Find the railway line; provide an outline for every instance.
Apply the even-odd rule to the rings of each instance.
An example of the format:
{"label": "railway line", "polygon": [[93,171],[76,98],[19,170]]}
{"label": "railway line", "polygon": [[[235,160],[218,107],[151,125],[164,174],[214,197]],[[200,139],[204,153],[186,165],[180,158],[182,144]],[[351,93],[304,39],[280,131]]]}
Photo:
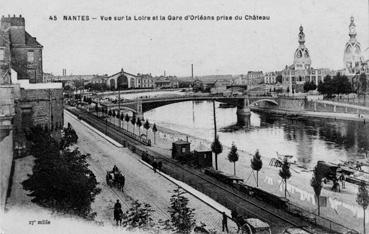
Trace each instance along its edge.
{"label": "railway line", "polygon": [[194,187],[197,185],[201,188],[202,192],[208,191],[208,195],[229,208],[237,207],[237,210],[250,217],[258,218],[270,224],[273,233],[281,233],[286,227],[309,227],[306,229],[312,231],[315,233],[331,233],[317,227],[312,227],[312,224],[300,218],[294,216],[282,210],[278,210],[274,208],[267,207],[268,205],[248,196],[225,184],[221,183],[215,179],[204,174],[202,172],[191,169],[172,160],[166,157],[149,147],[143,145],[137,140],[126,135],[120,131],[120,128],[110,123],[105,122],[95,116],[75,108],[67,108],[68,111],[77,116],[91,125],[101,132],[105,132],[107,135],[123,145],[134,145],[134,149],[140,156],[140,153],[145,152],[164,162],[163,165],[163,169],[177,175],[182,175],[183,182],[187,183]]}

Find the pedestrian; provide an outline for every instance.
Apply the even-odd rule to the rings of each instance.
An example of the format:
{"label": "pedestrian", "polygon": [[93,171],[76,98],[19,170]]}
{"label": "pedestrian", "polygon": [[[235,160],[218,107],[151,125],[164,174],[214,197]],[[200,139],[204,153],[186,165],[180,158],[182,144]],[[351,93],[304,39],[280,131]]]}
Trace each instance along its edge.
{"label": "pedestrian", "polygon": [[155,159],[154,160],[154,161],[152,165],[154,173],[156,173],[157,165],[157,163]]}
{"label": "pedestrian", "polygon": [[336,192],[340,192],[340,186],[338,182],[337,178],[334,178],[333,183],[332,190]]}
{"label": "pedestrian", "polygon": [[118,199],[115,204],[114,206],[114,210],[122,209],[121,208],[121,204],[119,200],[120,199]]}
{"label": "pedestrian", "polygon": [[237,234],[240,230],[239,217],[239,216],[236,210],[232,210],[231,212],[231,216],[232,220],[236,223],[237,227]]}
{"label": "pedestrian", "polygon": [[223,233],[226,229],[227,234],[229,232],[227,222],[227,218],[228,218],[224,211],[222,213],[222,229]]}
{"label": "pedestrian", "polygon": [[161,171],[162,169],[162,161],[159,161],[158,164],[158,170]]}
{"label": "pedestrian", "polygon": [[344,174],[341,174],[340,178],[342,185],[342,189],[345,189],[345,178]]}

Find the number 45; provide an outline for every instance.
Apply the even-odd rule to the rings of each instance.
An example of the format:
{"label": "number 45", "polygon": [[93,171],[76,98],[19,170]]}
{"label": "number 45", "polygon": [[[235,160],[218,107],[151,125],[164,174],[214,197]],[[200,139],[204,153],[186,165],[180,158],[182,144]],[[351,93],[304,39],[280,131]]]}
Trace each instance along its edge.
{"label": "number 45", "polygon": [[53,15],[55,16],[49,16],[49,20],[56,21],[57,20],[57,16]]}

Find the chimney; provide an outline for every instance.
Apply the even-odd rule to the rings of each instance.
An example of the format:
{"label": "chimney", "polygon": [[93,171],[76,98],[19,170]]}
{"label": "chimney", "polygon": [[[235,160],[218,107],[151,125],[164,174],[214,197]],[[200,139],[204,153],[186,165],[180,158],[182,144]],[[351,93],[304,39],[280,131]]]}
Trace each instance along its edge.
{"label": "chimney", "polygon": [[194,78],[193,73],[193,64],[191,64],[191,74],[192,80]]}

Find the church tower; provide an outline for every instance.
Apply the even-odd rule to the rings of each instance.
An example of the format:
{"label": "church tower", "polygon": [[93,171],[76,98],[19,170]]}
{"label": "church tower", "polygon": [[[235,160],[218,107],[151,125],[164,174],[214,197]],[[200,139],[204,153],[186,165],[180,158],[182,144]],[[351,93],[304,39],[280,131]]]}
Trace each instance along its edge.
{"label": "church tower", "polygon": [[295,70],[306,70],[310,69],[311,65],[311,60],[309,52],[305,45],[305,35],[303,31],[303,27],[301,26],[300,25],[299,30],[298,39],[299,45],[295,52],[294,57],[294,61],[293,63]]}
{"label": "church tower", "polygon": [[362,56],[360,43],[357,41],[356,34],[357,36],[356,30],[356,26],[354,21],[354,17],[351,17],[350,20],[349,31],[349,35],[350,39],[349,40],[346,44],[345,46],[343,62],[347,73],[352,74],[357,73],[355,72],[360,71]]}

